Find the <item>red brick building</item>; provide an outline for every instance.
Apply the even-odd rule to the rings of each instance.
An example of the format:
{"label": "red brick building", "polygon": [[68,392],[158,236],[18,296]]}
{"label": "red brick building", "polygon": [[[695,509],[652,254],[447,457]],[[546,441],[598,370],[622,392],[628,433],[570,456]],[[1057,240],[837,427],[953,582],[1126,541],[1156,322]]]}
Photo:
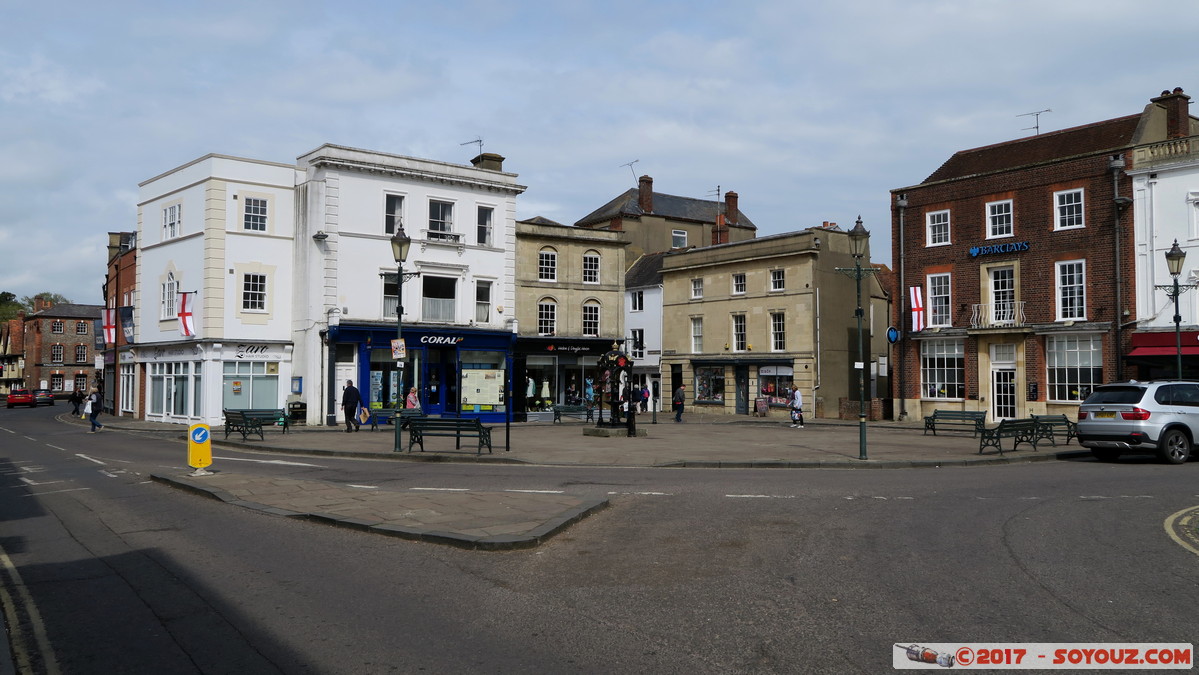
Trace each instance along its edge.
{"label": "red brick building", "polygon": [[24,323],[25,311],[19,311],[17,317],[0,323],[0,394],[6,395],[13,388],[24,387]]}
{"label": "red brick building", "polygon": [[[1166,139],[1167,129],[1177,127],[1188,109],[1173,99],[1184,95],[1179,91],[1152,99],[1142,113],[956,153],[920,184],[892,190],[893,251],[896,280],[895,325],[904,327],[894,352],[896,413],[912,418],[940,409],[987,410],[989,421],[1047,413],[1073,413],[1094,385],[1127,377],[1125,357],[1136,318],[1131,179],[1125,174],[1135,146]],[[915,305],[924,324],[913,323]]]}
{"label": "red brick building", "polygon": [[132,315],[136,291],[137,257],[136,232],[109,232],[107,272],[103,289],[105,307],[116,309],[115,343],[106,343],[103,355],[103,386],[105,406],[113,415],[143,417],[138,414],[143,398],[140,394],[139,382],[145,381],[137,376],[137,366],[132,349]]}
{"label": "red brick building", "polygon": [[85,390],[97,383],[95,361],[97,353],[95,338],[96,323],[101,314],[99,305],[64,304],[54,305],[36,298],[33,313],[25,317],[23,333],[25,361],[24,384],[30,388],[47,388],[58,394],[81,388]]}

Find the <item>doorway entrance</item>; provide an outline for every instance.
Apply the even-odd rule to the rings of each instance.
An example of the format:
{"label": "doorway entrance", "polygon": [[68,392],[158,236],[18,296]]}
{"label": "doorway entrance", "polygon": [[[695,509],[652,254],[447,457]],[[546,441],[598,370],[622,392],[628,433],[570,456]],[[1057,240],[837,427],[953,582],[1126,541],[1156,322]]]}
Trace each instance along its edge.
{"label": "doorway entrance", "polygon": [[1017,417],[1016,355],[1016,344],[995,344],[990,347],[991,357],[991,378],[992,416],[994,420],[1013,419]]}

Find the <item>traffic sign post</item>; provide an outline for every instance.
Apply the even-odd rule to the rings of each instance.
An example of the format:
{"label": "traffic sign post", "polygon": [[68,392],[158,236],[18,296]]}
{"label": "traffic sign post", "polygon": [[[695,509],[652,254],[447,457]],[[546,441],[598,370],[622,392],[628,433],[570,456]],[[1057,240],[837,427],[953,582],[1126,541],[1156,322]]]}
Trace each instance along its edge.
{"label": "traffic sign post", "polygon": [[189,427],[188,440],[188,465],[196,469],[189,475],[194,476],[200,476],[213,475],[204,469],[212,464],[211,439],[211,432],[208,425],[198,423]]}

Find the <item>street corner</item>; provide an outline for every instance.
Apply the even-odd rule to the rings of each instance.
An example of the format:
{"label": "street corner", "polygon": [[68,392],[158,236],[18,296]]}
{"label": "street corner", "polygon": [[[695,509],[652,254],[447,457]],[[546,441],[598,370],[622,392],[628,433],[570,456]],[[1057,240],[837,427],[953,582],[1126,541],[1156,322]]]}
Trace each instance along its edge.
{"label": "street corner", "polygon": [[1168,536],[1185,549],[1195,555],[1199,555],[1199,504],[1181,510],[1169,516],[1164,523],[1164,527]]}

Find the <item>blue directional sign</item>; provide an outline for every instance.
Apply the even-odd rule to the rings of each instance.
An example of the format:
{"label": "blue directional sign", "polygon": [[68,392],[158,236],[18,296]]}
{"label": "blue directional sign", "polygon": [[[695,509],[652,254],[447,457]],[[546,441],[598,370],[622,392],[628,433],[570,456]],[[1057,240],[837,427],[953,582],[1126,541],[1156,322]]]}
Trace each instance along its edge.
{"label": "blue directional sign", "polygon": [[212,465],[211,438],[210,428],[206,425],[199,423],[189,427],[188,440],[188,465],[198,470]]}

